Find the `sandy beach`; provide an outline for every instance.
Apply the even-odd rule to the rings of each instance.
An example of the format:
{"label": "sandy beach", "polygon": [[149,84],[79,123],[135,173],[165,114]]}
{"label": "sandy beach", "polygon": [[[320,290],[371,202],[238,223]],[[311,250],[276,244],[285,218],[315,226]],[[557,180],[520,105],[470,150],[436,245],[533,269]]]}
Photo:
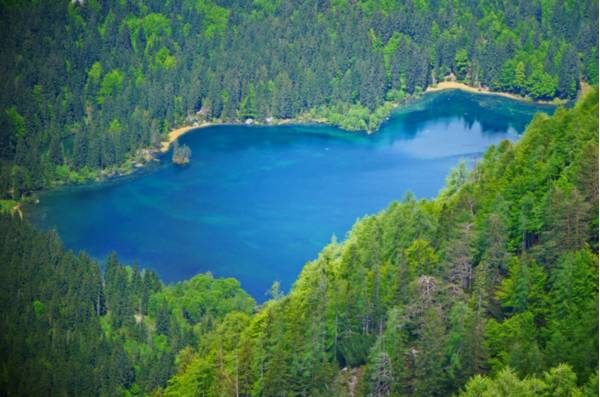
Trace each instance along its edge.
{"label": "sandy beach", "polygon": [[[234,122],[226,123],[205,121],[195,126],[186,126],[175,129],[169,132],[167,139],[161,143],[160,152],[165,154],[169,149],[171,144],[180,137],[192,130],[204,128],[219,125],[248,125],[247,123],[241,122]],[[254,121],[251,125],[265,125],[269,126],[284,125],[299,124],[306,123],[307,121],[297,118],[290,118],[288,119],[274,119],[267,123],[262,123]],[[311,120],[311,122],[318,123],[325,123],[325,120]]]}
{"label": "sandy beach", "polygon": [[457,89],[472,93],[501,96],[515,100],[527,102],[534,102],[540,104],[560,105],[566,103],[567,101],[559,98],[555,98],[552,100],[534,100],[530,98],[514,94],[504,92],[492,91],[486,88],[476,88],[463,83],[451,81],[444,81],[446,82],[441,82],[434,86],[429,86],[425,91],[426,93],[430,92],[434,92],[452,89]]}
{"label": "sandy beach", "polygon": [[[515,100],[529,102],[534,102],[531,98],[524,97],[519,95],[503,92],[492,91],[485,88],[476,88],[463,83],[452,81],[445,81],[426,88],[425,93],[456,89],[472,93],[480,94],[501,96]],[[218,125],[219,123],[205,121],[196,126],[186,126],[175,129],[169,132],[167,140],[161,142],[160,152],[165,153],[169,150],[171,144],[180,137],[192,130]],[[282,125],[298,123],[302,123],[303,119],[291,118],[287,119],[274,120],[270,125]],[[545,103],[558,105],[565,102],[556,99],[552,101],[534,101],[538,103]],[[582,92],[589,91],[589,86],[582,84]],[[313,122],[326,123],[326,120],[312,120]],[[244,123],[238,123],[241,125]]]}
{"label": "sandy beach", "polygon": [[472,87],[463,83],[450,81],[444,81],[446,82],[441,82],[434,86],[429,86],[425,92],[434,92],[446,90],[451,89],[457,89],[473,93],[501,96],[509,98],[516,100],[525,101],[531,102],[531,99],[521,96],[514,94],[507,93],[503,92],[497,92],[489,90],[490,89]]}
{"label": "sandy beach", "polygon": [[169,149],[171,144],[180,137],[185,134],[191,130],[209,127],[216,124],[209,122],[204,122],[196,126],[187,126],[178,128],[169,132],[167,140],[161,142],[161,146],[160,151],[165,154]]}

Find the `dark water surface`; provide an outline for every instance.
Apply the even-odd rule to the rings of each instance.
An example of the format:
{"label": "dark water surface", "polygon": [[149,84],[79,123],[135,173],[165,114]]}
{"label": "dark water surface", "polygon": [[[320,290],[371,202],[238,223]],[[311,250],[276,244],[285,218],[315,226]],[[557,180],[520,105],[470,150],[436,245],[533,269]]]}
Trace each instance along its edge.
{"label": "dark water surface", "polygon": [[342,132],[334,128],[319,126],[291,126],[269,127],[221,126],[194,131],[179,140],[192,148],[192,161],[186,168],[171,165],[169,154],[155,169],[139,175],[105,183],[57,190],[41,195],[41,204],[30,210],[31,220],[38,226],[57,229],[67,248],[83,249],[101,260],[114,249],[127,264],[137,260],[141,266],[155,269],[164,282],[175,282],[209,270],[216,276],[231,276],[239,279],[243,287],[261,302],[273,280],[279,280],[287,291],[306,261],[313,259],[335,233],[341,240],[357,218],[377,212],[410,191],[420,198],[433,198],[443,186],[447,174],[462,158],[470,161],[480,156],[487,147],[504,139],[516,140],[537,111],[552,112],[552,108],[526,104],[499,97],[449,91],[428,95],[397,113],[374,135]]}

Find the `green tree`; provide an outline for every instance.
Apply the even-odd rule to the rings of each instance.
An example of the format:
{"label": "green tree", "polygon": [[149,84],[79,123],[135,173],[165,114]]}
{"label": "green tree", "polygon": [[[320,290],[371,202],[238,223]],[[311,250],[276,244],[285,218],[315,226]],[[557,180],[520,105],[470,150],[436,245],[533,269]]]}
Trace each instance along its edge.
{"label": "green tree", "polygon": [[569,363],[580,379],[586,379],[590,376],[598,361],[597,355],[592,353],[598,346],[598,341],[596,337],[598,330],[598,291],[597,287],[598,271],[598,257],[586,249],[573,253],[565,254],[559,259],[559,263],[552,275],[552,286],[549,296],[549,304],[551,308],[544,331],[547,335],[546,356],[550,365],[555,365],[561,363]]}
{"label": "green tree", "polygon": [[384,350],[376,353],[370,367],[371,371],[369,382],[369,396],[378,397],[390,396],[391,394],[393,379],[392,367],[390,358]]}
{"label": "green tree", "polygon": [[412,353],[414,357],[414,394],[418,396],[440,396],[445,395],[445,385],[447,380],[445,368],[447,364],[445,359],[444,348],[446,341],[446,336],[445,327],[438,308],[431,308],[426,311],[420,325],[418,341]]}
{"label": "green tree", "polygon": [[96,102],[101,105],[104,104],[107,97],[111,97],[118,94],[121,91],[124,79],[124,75],[119,69],[115,69],[105,75],[101,83],[100,88],[97,94],[96,98]]}
{"label": "green tree", "polygon": [[464,80],[468,75],[470,67],[469,55],[466,49],[462,49],[457,51],[454,61],[455,69],[456,76],[458,80]]}
{"label": "green tree", "polygon": [[579,58],[575,49],[570,45],[562,52],[559,70],[559,76],[557,89],[560,96],[564,98],[574,98],[576,95],[579,88],[579,68],[577,62]]}

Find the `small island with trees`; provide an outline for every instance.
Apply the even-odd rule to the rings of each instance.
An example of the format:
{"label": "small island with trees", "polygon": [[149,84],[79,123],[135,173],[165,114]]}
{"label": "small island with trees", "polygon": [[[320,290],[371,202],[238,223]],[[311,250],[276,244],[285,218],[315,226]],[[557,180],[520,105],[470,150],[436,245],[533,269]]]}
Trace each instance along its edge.
{"label": "small island with trees", "polygon": [[177,140],[176,142],[175,140],[172,158],[173,163],[179,165],[185,165],[189,163],[191,158],[191,148],[186,145],[179,145]]}

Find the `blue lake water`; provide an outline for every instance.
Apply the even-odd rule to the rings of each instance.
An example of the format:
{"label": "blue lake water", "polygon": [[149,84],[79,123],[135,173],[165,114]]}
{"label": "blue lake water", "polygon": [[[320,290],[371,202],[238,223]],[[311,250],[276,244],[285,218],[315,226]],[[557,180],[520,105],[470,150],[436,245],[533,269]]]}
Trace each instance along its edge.
{"label": "blue lake water", "polygon": [[505,139],[516,140],[537,111],[552,112],[553,108],[517,102],[500,97],[448,91],[431,94],[396,113],[376,134],[349,133],[325,126],[288,126],[268,127],[218,126],[190,132],[179,140],[192,148],[192,162],[186,167],[174,166],[168,154],[153,168],[136,175],[103,183],[61,189],[42,194],[40,204],[30,210],[30,219],[38,226],[57,229],[67,248],[86,251],[102,260],[113,249],[126,264],[137,260],[140,266],[155,269],[164,282],[175,282],[209,270],[216,276],[237,277],[247,291],[261,302],[274,279],[279,281],[287,292],[307,260],[312,260],[335,233],[342,240],[357,218],[377,212],[411,191],[419,198],[431,198],[437,195],[451,169],[462,159],[473,162],[489,146]]}

